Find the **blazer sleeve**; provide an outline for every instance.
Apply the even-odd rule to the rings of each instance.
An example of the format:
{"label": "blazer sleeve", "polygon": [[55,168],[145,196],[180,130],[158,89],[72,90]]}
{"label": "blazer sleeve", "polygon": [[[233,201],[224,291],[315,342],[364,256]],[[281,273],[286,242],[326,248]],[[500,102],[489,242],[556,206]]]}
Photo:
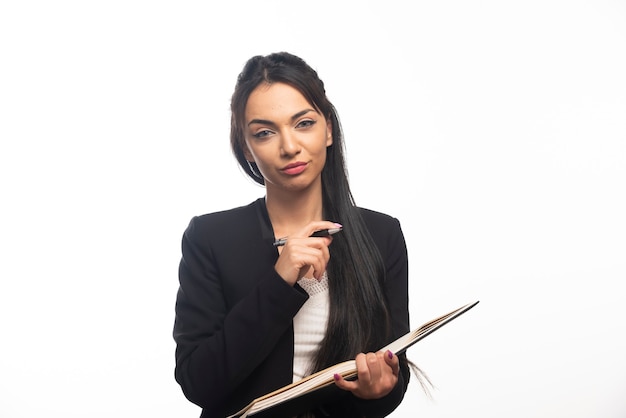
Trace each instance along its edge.
{"label": "blazer sleeve", "polygon": [[[400,223],[396,218],[389,218],[390,225],[388,231],[392,231],[387,236],[386,245],[380,247],[386,270],[386,275],[384,287],[392,322],[393,341],[410,331],[409,316],[408,257],[406,244]],[[400,371],[396,387],[386,397],[379,400],[369,401],[357,399],[359,407],[366,417],[383,417],[391,413],[401,402],[407,389],[410,377],[410,371],[406,359],[406,353],[399,356],[400,362]]]}
{"label": "blazer sleeve", "polygon": [[[385,264],[386,276],[383,285],[392,322],[392,341],[398,338],[410,331],[409,317],[408,258],[406,243],[399,221],[395,218],[366,211],[366,220],[374,239],[378,244],[380,252]],[[350,394],[348,401],[336,406],[329,406],[328,416],[385,417],[395,410],[402,401],[409,383],[410,373],[405,354],[399,355],[400,363],[400,371],[397,384],[391,392],[383,398],[372,400],[363,400]],[[342,408],[347,408],[342,413]],[[357,414],[353,414],[356,409]]]}
{"label": "blazer sleeve", "polygon": [[[217,245],[211,245],[211,235],[216,232],[194,217],[184,233],[182,240],[182,257],[179,268],[179,289],[177,294],[174,338],[177,343],[175,377],[187,398],[207,411],[224,411],[223,403],[237,392],[238,387],[271,352],[280,338],[291,326],[293,317],[307,299],[307,295],[286,283],[275,271],[271,262],[258,262],[253,251],[228,251],[215,255]],[[234,290],[225,288],[226,279],[221,276],[224,264],[237,265],[242,277],[238,277],[245,289],[236,298],[231,294]]]}

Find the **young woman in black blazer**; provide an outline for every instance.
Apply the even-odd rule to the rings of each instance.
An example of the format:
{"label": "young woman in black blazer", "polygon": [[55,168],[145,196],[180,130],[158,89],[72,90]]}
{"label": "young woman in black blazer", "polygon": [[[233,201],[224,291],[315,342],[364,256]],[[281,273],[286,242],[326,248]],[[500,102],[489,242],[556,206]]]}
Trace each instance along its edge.
{"label": "young woman in black blazer", "polygon": [[[348,183],[340,121],[316,72],[300,58],[284,52],[250,58],[240,73],[231,102],[231,147],[242,169],[258,183],[265,186],[265,196],[246,206],[193,218],[183,235],[174,334],[177,346],[175,376],[187,399],[203,408],[201,417],[223,417],[235,413],[254,399],[309,374],[342,361],[356,358],[359,379],[349,382],[337,375],[335,385],[315,395],[273,411],[268,416],[384,417],[393,411],[402,400],[410,378],[406,357],[376,350],[409,331],[407,250],[398,219],[356,206]],[[315,230],[341,229],[335,235],[311,237]],[[287,237],[283,245],[274,245],[275,239]]]}

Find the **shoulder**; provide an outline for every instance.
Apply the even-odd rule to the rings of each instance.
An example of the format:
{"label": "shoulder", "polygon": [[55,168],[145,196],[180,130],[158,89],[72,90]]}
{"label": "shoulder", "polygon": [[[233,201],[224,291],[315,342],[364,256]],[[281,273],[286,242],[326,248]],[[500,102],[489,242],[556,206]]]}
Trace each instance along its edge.
{"label": "shoulder", "polygon": [[199,225],[211,225],[213,224],[218,225],[224,223],[238,222],[244,219],[252,218],[258,204],[261,199],[259,199],[246,205],[224,210],[198,215],[193,217],[194,222]]}
{"label": "shoulder", "polygon": [[383,253],[390,251],[404,250],[406,244],[399,219],[388,214],[365,208],[358,208],[367,229],[381,251]]}
{"label": "shoulder", "polygon": [[257,207],[260,203],[260,199],[247,205],[195,216],[191,219],[185,231],[184,236],[193,240],[198,239],[204,241],[210,241],[214,238],[218,238],[223,241],[229,237],[237,237],[243,234],[247,235],[258,227]]}
{"label": "shoulder", "polygon": [[400,223],[398,219],[388,214],[365,208],[358,207],[358,209],[364,221],[370,230],[376,231],[380,230],[384,230],[393,229],[391,230],[399,229]]}

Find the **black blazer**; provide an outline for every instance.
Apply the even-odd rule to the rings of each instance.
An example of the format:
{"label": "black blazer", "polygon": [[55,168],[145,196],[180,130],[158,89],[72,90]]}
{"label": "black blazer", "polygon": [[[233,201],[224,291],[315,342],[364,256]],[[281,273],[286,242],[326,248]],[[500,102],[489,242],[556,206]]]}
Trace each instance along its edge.
{"label": "black blazer", "polygon": [[[309,296],[298,285],[290,286],[273,269],[279,253],[272,244],[275,239],[264,200],[260,198],[249,205],[225,211],[194,217],[185,231],[182,240],[182,257],[179,268],[180,285],[176,301],[176,314],[173,335],[177,345],[175,376],[187,399],[203,408],[201,417],[223,417],[238,411],[253,399],[292,382],[292,371],[294,340],[292,320]],[[389,300],[394,339],[409,331],[408,296],[408,267],[406,246],[399,222],[395,218],[376,212],[360,209],[385,262],[387,276],[384,288]],[[404,362],[396,388],[386,397],[376,400],[362,400],[334,386],[315,402],[323,407],[316,412],[323,416],[385,416],[396,408],[404,396],[409,378],[409,370]],[[290,410],[285,416],[296,415],[298,411]]]}

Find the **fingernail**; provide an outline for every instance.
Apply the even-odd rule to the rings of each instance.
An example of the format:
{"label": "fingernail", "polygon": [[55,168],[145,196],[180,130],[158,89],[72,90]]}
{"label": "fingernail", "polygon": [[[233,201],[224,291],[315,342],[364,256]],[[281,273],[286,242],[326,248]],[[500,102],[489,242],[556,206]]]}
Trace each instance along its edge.
{"label": "fingernail", "polygon": [[340,380],[340,375],[336,373],[335,372],[334,376],[333,376],[336,381]]}
{"label": "fingernail", "polygon": [[393,354],[389,349],[387,352],[389,359],[392,359],[393,358]]}
{"label": "fingernail", "polygon": [[343,226],[341,224],[337,223],[333,224],[338,228],[342,228]]}

